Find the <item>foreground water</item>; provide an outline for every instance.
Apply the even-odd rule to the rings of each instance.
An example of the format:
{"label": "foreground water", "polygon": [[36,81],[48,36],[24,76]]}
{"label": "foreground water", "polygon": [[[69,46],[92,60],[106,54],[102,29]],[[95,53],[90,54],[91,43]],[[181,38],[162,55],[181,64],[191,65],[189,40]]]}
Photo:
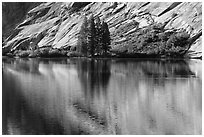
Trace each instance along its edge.
{"label": "foreground water", "polygon": [[2,111],[3,115],[2,118],[3,134],[201,134],[202,130],[202,66],[200,60],[176,61],[146,60],[126,59],[97,59],[93,60],[89,59],[15,59],[3,58],[3,73]]}

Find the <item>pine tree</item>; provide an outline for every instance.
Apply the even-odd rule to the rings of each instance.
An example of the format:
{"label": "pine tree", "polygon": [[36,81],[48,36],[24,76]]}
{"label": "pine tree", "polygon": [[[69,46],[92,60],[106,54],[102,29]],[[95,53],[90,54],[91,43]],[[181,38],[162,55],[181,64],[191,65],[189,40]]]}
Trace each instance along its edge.
{"label": "pine tree", "polygon": [[109,45],[111,44],[110,39],[111,41],[110,36],[110,32],[109,31],[108,24],[107,23],[103,21],[102,24],[102,48],[103,54],[105,54],[106,56],[107,52],[108,50],[109,52],[110,46]]}
{"label": "pine tree", "polygon": [[89,56],[93,57],[94,56],[95,48],[95,42],[96,44],[95,40],[96,32],[94,19],[93,14],[92,14],[89,19],[88,24],[88,52]]}
{"label": "pine tree", "polygon": [[96,43],[95,48],[95,52],[97,55],[101,55],[102,51],[102,25],[99,17],[97,15],[95,21],[96,30],[96,34],[95,39]]}
{"label": "pine tree", "polygon": [[88,34],[87,36],[88,31],[87,27],[88,29],[88,26],[87,17],[85,16],[82,24],[81,27],[78,38],[77,51],[82,54],[85,55],[87,55],[87,47],[88,43],[87,40]]}
{"label": "pine tree", "polygon": [[110,33],[108,28],[108,24],[105,22],[104,21],[101,23],[100,19],[97,15],[94,21],[93,13],[88,20],[88,22],[86,17],[85,17],[80,30],[78,38],[78,43],[77,50],[78,52],[83,54],[84,55],[93,57],[95,54],[100,55],[106,55],[110,48]]}

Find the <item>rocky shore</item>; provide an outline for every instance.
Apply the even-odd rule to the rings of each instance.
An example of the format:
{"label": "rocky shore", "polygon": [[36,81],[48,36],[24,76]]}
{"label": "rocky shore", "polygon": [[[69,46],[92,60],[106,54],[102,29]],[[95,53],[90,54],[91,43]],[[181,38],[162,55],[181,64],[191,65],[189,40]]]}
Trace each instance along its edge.
{"label": "rocky shore", "polygon": [[[84,16],[88,17],[92,14],[99,17],[108,24],[110,33],[111,40],[110,51],[106,57],[130,57],[137,58],[141,57],[160,58],[202,58],[202,3],[196,2],[115,2],[94,2],[76,3],[63,2],[49,3],[23,3],[23,7],[16,3],[3,3],[3,11],[2,15],[3,23],[3,28],[10,28],[8,29],[3,29],[3,38],[2,54],[11,57],[82,57],[76,50],[78,37]],[[21,13],[22,20],[14,18],[12,23],[10,17],[13,12]],[[34,49],[33,50],[33,46],[38,48]]]}

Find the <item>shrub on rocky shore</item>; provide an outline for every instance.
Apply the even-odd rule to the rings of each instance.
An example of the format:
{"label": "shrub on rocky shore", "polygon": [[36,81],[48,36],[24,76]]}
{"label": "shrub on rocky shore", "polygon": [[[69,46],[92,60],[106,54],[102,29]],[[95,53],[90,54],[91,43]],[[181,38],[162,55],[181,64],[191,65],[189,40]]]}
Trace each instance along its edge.
{"label": "shrub on rocky shore", "polygon": [[187,50],[189,45],[188,44],[188,43],[190,36],[185,30],[178,30],[174,29],[170,30],[165,30],[162,24],[160,23],[156,23],[146,27],[138,29],[138,30],[126,37],[126,40],[120,43],[115,43],[117,44],[112,47],[115,47],[112,51],[119,54],[122,53],[123,57],[126,53],[127,57],[129,55],[133,55],[142,54],[147,56],[151,56],[154,55],[158,57],[165,56],[174,57],[178,56],[182,56],[183,51]]}
{"label": "shrub on rocky shore", "polygon": [[34,58],[39,56],[39,51],[37,50],[33,50],[35,51],[32,51],[28,57],[30,58]]}
{"label": "shrub on rocky shore", "polygon": [[67,51],[62,49],[58,49],[46,48],[40,48],[42,49],[38,49],[31,51],[33,50],[17,50],[12,53],[7,53],[6,56],[11,57],[15,57],[13,56],[18,57],[25,58],[27,57],[31,58],[40,57],[45,57],[49,58],[54,57],[63,57],[67,56]]}
{"label": "shrub on rocky shore", "polygon": [[19,50],[19,52],[15,55],[22,58],[28,57],[31,53],[31,51],[29,50]]}

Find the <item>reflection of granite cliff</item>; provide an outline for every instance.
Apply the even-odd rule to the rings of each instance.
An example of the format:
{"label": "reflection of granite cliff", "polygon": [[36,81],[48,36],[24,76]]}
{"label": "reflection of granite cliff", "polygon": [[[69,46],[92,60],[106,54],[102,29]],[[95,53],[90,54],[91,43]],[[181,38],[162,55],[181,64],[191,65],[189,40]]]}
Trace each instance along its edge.
{"label": "reflection of granite cliff", "polygon": [[[137,25],[141,28],[148,25],[151,20],[164,23],[174,15],[177,15],[167,24],[166,28],[169,29],[173,28],[180,29],[186,29],[190,33],[191,37],[201,33],[202,29],[202,3],[197,2],[182,2],[163,2],[141,2],[135,3],[129,2],[99,3],[95,2],[91,3],[65,3],[62,2],[58,3],[44,3],[36,7],[28,12],[27,17],[24,21],[19,24],[18,25],[13,32],[9,39],[5,42],[4,51],[9,50],[14,50],[20,46],[28,46],[29,41],[32,41],[40,47],[50,46],[54,48],[60,48],[64,47],[68,48],[76,46],[77,38],[82,21],[85,13],[89,16],[92,12],[94,15],[98,15],[108,23],[110,30],[112,42],[112,49],[123,49],[124,47],[128,47],[128,50],[131,50],[131,45],[125,45],[125,41],[127,41],[127,37],[131,37],[131,34],[135,32]],[[192,57],[198,57],[202,56],[202,52],[201,47],[202,36],[199,36],[191,46],[188,54]],[[4,19],[7,15],[3,12],[3,17]],[[124,46],[121,47],[119,43],[124,43]],[[6,23],[3,23],[3,29],[4,27]],[[3,5],[3,10],[7,7],[4,7]],[[5,32],[7,30],[2,30]]]}
{"label": "reflection of granite cliff", "polygon": [[[200,134],[202,122],[202,107],[201,84],[200,80],[194,77],[187,77],[180,76],[180,71],[184,72],[187,76],[191,76],[194,71],[193,66],[190,71],[187,62],[172,62],[172,67],[169,62],[152,61],[125,61],[120,59],[114,60],[109,60],[103,63],[99,61],[89,60],[90,61],[83,60],[80,65],[80,60],[76,59],[64,59],[62,64],[53,60],[47,59],[36,61],[40,75],[30,72],[33,66],[29,65],[29,60],[16,59],[19,60],[20,67],[11,68],[15,61],[11,62],[5,62],[5,67],[3,70],[3,86],[4,90],[3,95],[10,94],[8,101],[3,99],[3,112],[10,111],[17,112],[20,118],[24,118],[25,122],[21,119],[16,119],[16,115],[9,115],[6,120],[11,122],[16,121],[22,124],[22,133],[28,128],[28,132],[45,133],[41,130],[48,128],[53,130],[47,130],[47,134],[110,134]],[[108,88],[103,88],[101,73],[102,72],[106,73],[107,81],[105,84]],[[154,80],[159,75],[163,82],[155,84]],[[37,119],[34,123],[29,121],[31,119],[26,116],[32,114],[31,118]],[[98,83],[92,83],[92,77],[99,81]],[[92,89],[90,84],[97,84]],[[94,67],[99,69],[91,71]],[[42,126],[35,126],[39,124],[45,124]],[[104,72],[102,66],[104,66],[106,71]],[[84,85],[88,85],[86,89]]]}
{"label": "reflection of granite cliff", "polygon": [[173,60],[169,61],[153,60],[133,60],[126,62],[126,60],[120,59],[116,59],[115,63],[112,64],[111,71],[115,74],[127,76],[130,75],[134,75],[138,77],[142,77],[153,78],[157,79],[158,78],[162,79],[169,78],[177,78],[194,77],[195,75],[191,69],[190,68],[187,61],[181,60],[177,60],[179,61]]}

